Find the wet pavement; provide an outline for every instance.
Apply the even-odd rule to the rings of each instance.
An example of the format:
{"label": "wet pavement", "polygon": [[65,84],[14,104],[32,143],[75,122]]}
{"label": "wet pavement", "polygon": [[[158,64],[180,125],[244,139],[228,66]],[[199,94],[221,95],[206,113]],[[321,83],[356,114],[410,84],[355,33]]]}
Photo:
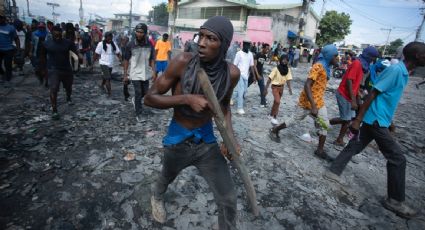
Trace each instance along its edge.
{"label": "wet pavement", "polygon": [[[146,108],[144,115],[146,122],[136,123],[133,105],[124,100],[121,83],[114,80],[112,85],[113,93],[111,100],[99,89],[100,71],[95,67],[95,73],[82,72],[75,76],[73,92],[74,105],[65,104],[64,89],[60,91],[58,102],[61,120],[52,121],[48,93],[26,66],[24,75],[13,78],[12,88],[5,88],[0,84],[0,173],[0,229],[211,229],[217,226],[217,212],[212,193],[195,168],[191,167],[183,171],[170,186],[166,195],[167,221],[164,225],[153,222],[150,212],[150,188],[161,167],[162,151],[161,142],[173,111]],[[255,219],[248,209],[246,195],[237,173],[232,170],[238,194],[238,229],[425,229],[425,215],[422,210],[416,218],[406,221],[383,208],[380,203],[386,193],[386,163],[374,142],[351,161],[342,175],[343,183],[339,184],[323,179],[322,174],[328,164],[312,155],[317,143],[312,129],[313,121],[309,118],[290,129],[281,132],[282,143],[274,143],[267,137],[267,130],[271,125],[268,117],[273,99],[271,93],[267,96],[269,108],[260,108],[259,88],[253,84],[248,91],[244,116],[233,114],[233,124],[256,190],[261,216]],[[407,162],[406,181],[406,198],[408,203],[419,210],[425,206],[425,167],[424,152],[425,88],[416,89],[415,84],[423,79],[412,77],[395,116],[396,131],[395,136],[406,153]],[[293,95],[285,87],[278,120],[282,120],[293,113],[305,80],[309,65],[301,63],[299,68],[294,70]],[[326,96],[329,118],[339,115],[334,93],[339,81],[332,78]],[[333,127],[329,133],[325,148],[331,156],[336,156],[341,149],[332,144],[339,131],[339,127]],[[303,141],[300,136],[309,131],[313,137],[313,142]],[[271,66],[266,66],[266,70],[270,71]]]}

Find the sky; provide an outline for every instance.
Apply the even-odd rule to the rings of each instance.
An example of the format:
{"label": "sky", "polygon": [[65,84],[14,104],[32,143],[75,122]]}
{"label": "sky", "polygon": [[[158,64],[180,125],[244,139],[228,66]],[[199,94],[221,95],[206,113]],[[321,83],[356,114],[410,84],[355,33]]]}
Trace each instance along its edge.
{"label": "sky", "polygon": [[[383,45],[386,41],[390,30],[389,42],[398,38],[402,39],[405,43],[415,40],[416,31],[419,27],[423,18],[420,8],[425,6],[422,0],[326,0],[325,10],[334,10],[347,13],[353,21],[351,27],[351,33],[345,37],[344,42],[347,44],[353,44],[357,45],[364,44]],[[78,11],[80,4],[80,0],[28,0],[30,4],[30,13],[38,15],[51,15],[52,11],[51,7],[47,6],[46,2],[58,3],[60,7],[56,8],[55,12],[60,14],[59,21],[79,20],[79,15]],[[130,8],[130,0],[83,0],[83,5],[85,18],[94,17],[94,14],[104,17],[113,17],[113,13],[128,13]],[[162,2],[167,2],[164,0],[133,0],[133,13],[146,14],[151,10],[152,6]],[[262,4],[299,3],[303,0],[257,0],[257,3]],[[319,15],[322,8],[323,0],[316,0],[312,7]],[[22,16],[22,10],[27,10],[26,0],[16,0]],[[425,40],[425,32],[424,30],[420,39]]]}

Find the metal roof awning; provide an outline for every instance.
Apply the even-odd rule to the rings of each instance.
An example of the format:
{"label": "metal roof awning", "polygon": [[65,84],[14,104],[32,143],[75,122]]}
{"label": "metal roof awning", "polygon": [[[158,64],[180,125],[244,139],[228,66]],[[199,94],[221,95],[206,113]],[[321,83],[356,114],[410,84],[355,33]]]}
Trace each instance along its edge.
{"label": "metal roof awning", "polygon": [[297,36],[297,34],[295,32],[288,30],[287,35],[288,38],[296,38]]}

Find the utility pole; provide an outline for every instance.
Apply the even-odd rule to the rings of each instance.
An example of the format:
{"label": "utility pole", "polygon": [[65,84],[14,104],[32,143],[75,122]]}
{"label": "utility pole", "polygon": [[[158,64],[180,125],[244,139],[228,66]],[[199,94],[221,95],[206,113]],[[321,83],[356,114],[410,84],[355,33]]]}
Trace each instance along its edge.
{"label": "utility pole", "polygon": [[299,19],[299,27],[298,38],[296,43],[297,45],[300,44],[301,36],[304,36],[304,32],[305,26],[307,22],[308,16],[307,18],[308,12],[309,14],[311,0],[305,0],[301,1],[303,2]]}
{"label": "utility pole", "polygon": [[32,16],[29,9],[29,0],[26,0],[27,6],[27,11],[28,17],[31,17]]}
{"label": "utility pole", "polygon": [[[326,6],[327,0],[323,0],[323,4],[320,12],[320,20],[322,19],[326,9]],[[316,26],[315,37],[319,33],[319,29],[318,29],[320,25],[320,21],[317,21]],[[314,39],[314,42],[316,42],[316,37]]]}
{"label": "utility pole", "polygon": [[326,7],[327,0],[323,0],[323,3],[320,14],[320,18],[322,18],[324,14],[325,10],[325,5]]}
{"label": "utility pole", "polygon": [[16,0],[12,0],[12,14],[14,19],[17,19],[18,13],[18,9],[16,5]]}
{"label": "utility pole", "polygon": [[131,31],[132,17],[132,0],[130,0],[130,6],[129,21],[129,30]]}
{"label": "utility pole", "polygon": [[56,23],[56,17],[61,15],[56,13],[55,12],[55,7],[59,7],[60,5],[56,3],[47,2],[47,5],[52,7],[52,14],[54,23]]}
{"label": "utility pole", "polygon": [[416,34],[415,41],[419,41],[421,39],[421,35],[424,28],[423,28],[425,25],[424,26],[425,16],[425,11],[424,13],[425,8],[421,7],[423,8],[420,8],[421,12],[422,10],[421,15],[423,15],[421,24],[418,29]]}
{"label": "utility pole", "polygon": [[382,56],[385,56],[386,49],[389,41],[390,36],[392,29],[392,28],[387,29],[385,28],[381,28],[381,30],[388,31],[388,34],[387,39],[385,44],[384,49]]}
{"label": "utility pole", "polygon": [[173,47],[174,47],[174,43],[173,45],[174,40],[173,38],[175,30],[175,22],[177,13],[178,1],[176,0],[168,0],[168,6],[169,18],[168,23],[169,39],[167,39],[171,42],[172,46]]}
{"label": "utility pole", "polygon": [[85,23],[84,22],[84,13],[82,4],[82,0],[80,0],[80,4],[79,13],[80,21],[79,23],[82,27]]}

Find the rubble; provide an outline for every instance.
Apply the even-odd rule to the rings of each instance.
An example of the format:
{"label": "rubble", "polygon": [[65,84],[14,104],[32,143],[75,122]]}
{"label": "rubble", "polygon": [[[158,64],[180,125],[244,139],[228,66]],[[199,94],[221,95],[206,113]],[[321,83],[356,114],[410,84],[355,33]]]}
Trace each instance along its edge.
{"label": "rubble", "polygon": [[[99,74],[79,74],[74,81],[73,100],[75,104],[71,106],[66,105],[63,89],[59,94],[58,102],[61,118],[58,122],[51,120],[48,90],[38,85],[37,79],[27,71],[26,75],[16,77],[13,81],[14,87],[11,92],[0,85],[1,114],[0,133],[0,229],[217,229],[217,212],[213,194],[194,166],[183,170],[170,186],[166,195],[167,221],[163,226],[152,221],[150,203],[151,187],[161,169],[162,151],[162,140],[171,117],[171,110],[160,110],[144,107],[146,123],[137,123],[132,104],[124,101],[121,82],[112,81],[112,100],[100,93],[97,86],[100,79]],[[252,85],[248,91],[246,102],[246,115],[233,115],[233,126],[243,150],[243,155],[257,192],[258,203],[261,211],[260,217],[255,219],[249,210],[244,189],[236,173],[232,173],[238,196],[238,229],[245,229],[421,229],[425,228],[425,217],[422,211],[417,218],[407,221],[382,208],[380,202],[386,193],[386,171],[384,158],[373,143],[351,161],[342,175],[345,184],[336,184],[321,178],[328,163],[313,157],[316,135],[312,132],[313,120],[308,118],[291,129],[280,132],[282,142],[278,144],[268,139],[267,129],[272,126],[267,117],[271,109],[272,95],[266,96],[270,107],[261,109],[258,85]],[[396,130],[395,136],[405,151],[407,160],[406,183],[407,202],[418,209],[425,206],[424,142],[425,92],[414,88],[417,78],[412,78],[395,117]],[[293,96],[284,90],[278,120],[282,121],[293,113],[308,70],[307,64],[300,64],[299,68],[293,71]],[[329,117],[338,116],[334,88],[339,82],[331,79],[330,88],[326,95]],[[331,127],[325,148],[331,156],[336,156],[340,151],[332,143],[339,131],[339,127]],[[314,142],[308,143],[299,138],[306,134],[310,135]],[[266,70],[270,72],[271,66],[265,65]]]}

